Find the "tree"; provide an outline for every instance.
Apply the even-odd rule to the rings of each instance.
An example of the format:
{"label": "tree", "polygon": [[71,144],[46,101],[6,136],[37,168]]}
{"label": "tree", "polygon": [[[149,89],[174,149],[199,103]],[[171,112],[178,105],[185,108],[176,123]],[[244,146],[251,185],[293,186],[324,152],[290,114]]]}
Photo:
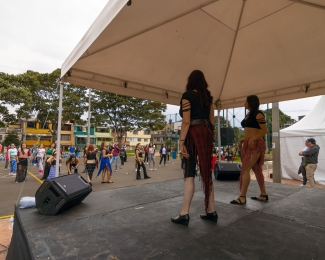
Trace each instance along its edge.
{"label": "tree", "polygon": [[[8,87],[12,86],[24,92],[26,102],[21,102],[20,106],[16,110],[18,118],[29,118],[31,114],[35,114],[38,121],[44,126],[48,121],[52,122],[53,128],[50,130],[53,136],[56,141],[58,117],[59,96],[60,68],[50,73],[40,73],[32,71],[27,71],[26,73],[15,75],[17,76],[12,75],[9,77],[3,77],[6,81],[2,80],[7,84],[2,84]],[[67,83],[63,83],[63,99],[62,122],[73,121],[80,123],[84,123],[81,117],[87,109],[88,105],[86,96],[87,88]],[[19,98],[20,96],[13,100],[10,99],[7,94],[6,102],[10,101],[10,104],[16,104],[23,99]],[[31,99],[27,99],[27,97],[31,97]]]}
{"label": "tree", "polygon": [[17,121],[16,115],[11,113],[8,109],[8,106],[13,106],[22,105],[27,106],[33,101],[28,91],[20,84],[15,75],[8,74],[0,72],[0,112],[1,118],[0,123],[0,127],[4,127],[6,124],[13,123]]}
{"label": "tree", "polygon": [[91,120],[95,126],[106,124],[112,127],[117,137],[119,144],[121,145],[123,136],[125,135],[127,131],[142,130],[157,130],[165,128],[165,115],[161,114],[166,110],[166,105],[162,103],[139,99],[136,98],[123,96],[106,92],[96,90],[93,91],[91,105],[92,115]]}
{"label": "tree", "polygon": [[238,143],[244,136],[244,131],[241,129],[237,127],[235,127],[233,128],[234,132],[234,143]]}
{"label": "tree", "polygon": [[[272,147],[272,109],[267,109],[262,112],[264,113],[266,117],[266,121],[268,132],[267,145],[268,143],[268,149]],[[296,123],[296,120],[293,119],[289,116],[285,114],[280,110],[279,111],[279,119],[280,129],[285,128],[285,125],[290,125]]]}
{"label": "tree", "polygon": [[15,144],[16,146],[20,145],[21,142],[19,137],[15,131],[10,131],[12,132],[8,132],[6,136],[2,142],[2,145],[5,147],[11,144]]}

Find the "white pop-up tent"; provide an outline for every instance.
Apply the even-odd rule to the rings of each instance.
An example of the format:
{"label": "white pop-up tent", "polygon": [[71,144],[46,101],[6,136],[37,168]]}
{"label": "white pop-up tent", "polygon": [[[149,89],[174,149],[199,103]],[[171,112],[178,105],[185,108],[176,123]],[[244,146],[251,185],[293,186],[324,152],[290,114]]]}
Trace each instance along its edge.
{"label": "white pop-up tent", "polygon": [[[325,0],[319,0],[132,0],[109,0],[106,6],[64,63],[62,67],[62,80],[81,85],[114,93],[178,105],[186,84],[187,78],[192,70],[199,69],[204,72],[214,99],[220,101],[218,109],[242,107],[247,95],[258,94],[262,104],[325,94],[325,51]],[[128,7],[127,2],[133,2]]]}
{"label": "white pop-up tent", "polygon": [[322,96],[311,112],[298,122],[287,128],[280,131],[281,159],[282,177],[290,179],[302,179],[302,176],[297,173],[302,158],[298,155],[299,151],[302,151],[305,145],[305,140],[312,137],[320,147],[320,153],[319,153],[317,169],[315,173],[315,180],[322,184],[325,184],[325,112],[325,96]]}

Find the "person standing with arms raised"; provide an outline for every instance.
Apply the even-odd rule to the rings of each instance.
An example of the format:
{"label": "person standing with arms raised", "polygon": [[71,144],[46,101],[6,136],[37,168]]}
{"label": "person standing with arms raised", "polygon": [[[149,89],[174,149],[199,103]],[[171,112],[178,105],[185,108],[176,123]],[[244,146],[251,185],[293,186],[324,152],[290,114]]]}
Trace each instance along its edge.
{"label": "person standing with arms raised", "polygon": [[244,129],[244,138],[239,142],[238,147],[241,151],[242,167],[239,180],[240,196],[236,199],[229,202],[232,204],[246,204],[246,196],[249,184],[251,179],[250,174],[250,170],[252,169],[256,177],[260,190],[260,196],[251,197],[251,199],[265,202],[268,201],[268,196],[266,192],[263,172],[262,168],[264,164],[264,157],[266,148],[264,139],[263,138],[267,132],[265,117],[263,113],[259,109],[260,104],[259,99],[256,95],[248,96],[244,105],[249,112],[242,121],[241,124]]}
{"label": "person standing with arms raised", "polygon": [[205,196],[204,202],[205,206],[205,214],[201,214],[200,217],[205,220],[210,220],[216,224],[218,217],[215,207],[214,196],[214,185],[212,180],[211,163],[211,159],[214,135],[214,111],[213,98],[208,89],[208,85],[202,72],[198,70],[194,70],[189,76],[186,91],[182,96],[180,104],[180,113],[182,120],[181,131],[179,145],[183,157],[184,173],[184,194],[182,210],[178,216],[171,218],[171,221],[177,224],[188,225],[190,219],[189,214],[190,207],[194,192],[195,187],[194,180],[196,173],[196,165],[199,159],[199,165],[203,189]]}

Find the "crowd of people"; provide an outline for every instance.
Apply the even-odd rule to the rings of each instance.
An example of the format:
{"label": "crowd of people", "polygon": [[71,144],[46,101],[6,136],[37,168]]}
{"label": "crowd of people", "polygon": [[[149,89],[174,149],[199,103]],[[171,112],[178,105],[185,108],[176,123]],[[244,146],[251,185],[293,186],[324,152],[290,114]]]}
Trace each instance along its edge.
{"label": "crowd of people", "polygon": [[[97,176],[101,175],[102,180],[101,183],[113,183],[112,177],[113,169],[117,171],[122,168],[127,161],[127,149],[126,144],[121,145],[112,143],[108,144],[103,140],[99,148],[92,144],[87,143],[84,147],[81,155],[78,146],[68,146],[69,156],[66,161],[66,165],[68,174],[78,174],[79,165],[82,159],[85,167],[82,173],[86,173],[88,183],[92,186],[92,180],[95,170],[98,169]],[[56,177],[56,155],[58,150],[54,141],[49,148],[45,149],[43,144],[36,145],[29,150],[24,142],[19,149],[14,143],[6,148],[6,156],[5,171],[10,166],[9,175],[16,176],[16,183],[25,181],[29,164],[37,165],[39,174],[42,175],[41,180],[51,179]],[[151,178],[147,174],[147,170],[146,165],[149,165],[149,171],[156,171],[155,154],[156,150],[155,146],[152,142],[143,147],[139,142],[134,149],[135,167],[137,174],[136,179],[141,180],[140,173],[143,170],[144,179]],[[169,159],[171,148],[163,146],[159,151],[161,159],[160,165],[163,159],[166,167],[166,159],[169,163]],[[61,168],[62,164],[62,147],[60,150],[59,162]]]}

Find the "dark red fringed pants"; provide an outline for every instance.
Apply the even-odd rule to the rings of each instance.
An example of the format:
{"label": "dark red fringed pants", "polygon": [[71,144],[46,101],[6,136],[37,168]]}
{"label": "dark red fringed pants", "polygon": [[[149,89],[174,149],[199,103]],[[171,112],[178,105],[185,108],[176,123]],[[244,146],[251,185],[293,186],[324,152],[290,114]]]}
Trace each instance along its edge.
{"label": "dark red fringed pants", "polygon": [[[210,125],[191,125],[185,140],[184,144],[187,150],[190,155],[190,159],[184,159],[185,172],[184,177],[189,177],[189,173],[195,171],[195,169],[189,169],[197,164],[199,165],[200,173],[202,181],[203,191],[205,195],[205,208],[207,212],[209,202],[209,198],[211,191],[213,182],[212,182],[211,159],[213,145],[213,141],[214,133],[212,130]],[[194,163],[190,163],[191,160],[195,160],[195,164]]]}
{"label": "dark red fringed pants", "polygon": [[256,178],[260,188],[263,187],[264,183],[264,177],[262,168],[264,163],[264,158],[266,147],[265,142],[263,138],[261,138],[255,141],[254,149],[249,149],[248,144],[250,138],[244,138],[243,146],[241,150],[242,166],[239,182],[239,188],[241,191],[242,185],[242,177],[244,172],[246,171],[250,171],[251,165],[253,164],[252,168],[256,176]]}

